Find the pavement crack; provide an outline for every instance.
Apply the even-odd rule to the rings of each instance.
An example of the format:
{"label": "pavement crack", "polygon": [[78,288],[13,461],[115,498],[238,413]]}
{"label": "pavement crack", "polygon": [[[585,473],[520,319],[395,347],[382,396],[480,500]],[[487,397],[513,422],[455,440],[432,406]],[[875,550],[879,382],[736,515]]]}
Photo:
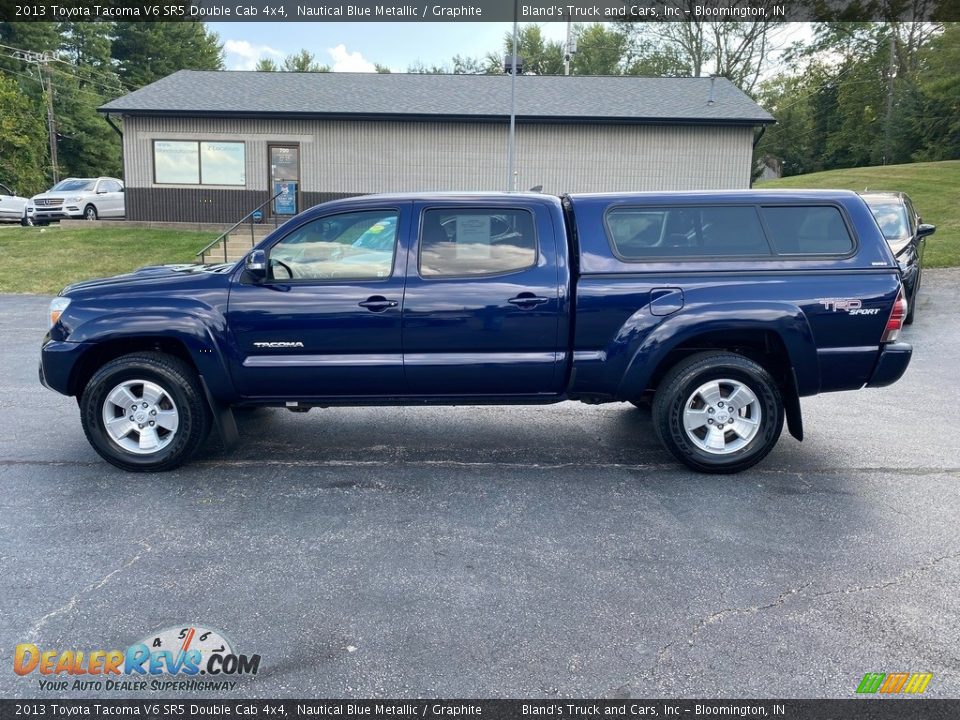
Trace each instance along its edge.
{"label": "pavement crack", "polygon": [[[853,585],[843,588],[813,593],[804,593],[813,584],[808,582],[780,593],[773,601],[764,604],[720,609],[696,621],[686,635],[686,646],[691,647],[695,644],[697,637],[706,627],[721,622],[729,616],[750,615],[777,608],[785,604],[792,596],[804,594],[811,598],[820,598],[838,595],[847,595],[864,592],[881,591],[900,584],[918,575],[933,571],[940,564],[960,557],[960,549],[936,557],[925,563],[909,568],[892,578],[867,585]],[[656,676],[660,667],[680,640],[674,640],[661,646],[646,673],[651,679]]]}
{"label": "pavement crack", "polygon": [[[742,615],[751,615],[779,607],[786,603],[789,598],[802,592],[813,583],[805,583],[799,586],[783,591],[771,602],[743,607],[724,608],[696,621],[686,635],[686,647],[692,647],[695,643],[697,637],[707,626],[722,622],[727,616]],[[678,644],[679,640],[675,640],[659,648],[653,663],[646,673],[651,677],[655,676],[660,666],[669,654],[673,647]]]}
{"label": "pavement crack", "polygon": [[937,565],[950,560],[960,558],[960,549],[937,557],[926,563],[909,568],[893,578],[868,585],[854,585],[843,588],[815,593],[811,597],[825,597],[835,595],[846,595],[877,590],[881,591],[899,584],[917,575],[929,572],[935,569]]}
{"label": "pavement crack", "polygon": [[152,546],[144,540],[137,540],[138,544],[142,547],[141,551],[108,573],[100,579],[91,583],[74,595],[63,605],[42,616],[27,633],[27,639],[32,641],[37,637],[41,629],[52,619],[58,616],[70,613],[84,597],[98,590],[104,586],[112,579],[126,570],[141,559],[146,554],[152,552]]}

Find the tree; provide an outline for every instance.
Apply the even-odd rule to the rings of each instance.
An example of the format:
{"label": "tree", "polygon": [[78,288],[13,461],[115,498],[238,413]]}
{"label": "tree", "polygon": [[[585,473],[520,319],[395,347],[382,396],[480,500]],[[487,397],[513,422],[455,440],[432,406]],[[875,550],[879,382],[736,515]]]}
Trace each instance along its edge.
{"label": "tree", "polygon": [[942,34],[930,42],[918,55],[918,73],[917,94],[913,105],[914,113],[911,119],[910,129],[918,142],[912,160],[933,160],[960,159],[960,23],[952,22],[945,24]]}
{"label": "tree", "polygon": [[125,93],[111,63],[111,23],[64,22],[60,24],[61,38],[59,60],[49,65],[54,95],[58,137],[58,165],[63,175],[120,175],[122,171],[119,135],[104,121],[96,109],[103,103]]}
{"label": "tree", "polygon": [[223,70],[223,49],[218,36],[208,31],[202,22],[192,21],[173,22],[118,22],[112,48],[112,54],[118,65],[119,76],[127,87],[134,89],[144,86],[181,69],[208,70]]}
{"label": "tree", "polygon": [[260,58],[255,66],[254,70],[258,72],[276,72],[280,69],[275,61],[269,58]]}
{"label": "tree", "polygon": [[[561,75],[564,71],[564,48],[562,42],[545,40],[540,26],[535,24],[520,26],[518,33],[517,54],[523,61],[522,72],[526,74],[547,75]],[[499,53],[489,53],[485,61],[488,66],[501,68],[504,60]],[[508,56],[512,54],[513,44],[513,36],[511,31],[504,34],[503,52]]]}
{"label": "tree", "polygon": [[[742,22],[726,21],[707,22],[693,19],[684,21],[651,23],[626,23],[636,45],[652,49],[666,57],[676,58],[689,75],[699,77],[708,74],[724,77],[749,94],[753,91],[771,58],[775,33],[784,23],[762,20]],[[695,18],[695,6],[702,5],[702,0],[677,0],[672,4]]]}
{"label": "tree", "polygon": [[625,60],[629,52],[630,41],[626,33],[618,27],[608,28],[602,24],[597,23],[589,25],[574,25],[573,35],[577,44],[577,50],[571,60],[571,73],[579,75],[618,75],[623,73]]}
{"label": "tree", "polygon": [[31,101],[21,90],[16,81],[0,72],[0,178],[22,195],[30,196],[47,188],[46,161],[47,135],[41,106]]}
{"label": "tree", "polygon": [[302,51],[287,56],[284,60],[282,70],[289,72],[330,72],[331,68],[329,66],[319,63],[311,53],[305,49],[300,50]]}

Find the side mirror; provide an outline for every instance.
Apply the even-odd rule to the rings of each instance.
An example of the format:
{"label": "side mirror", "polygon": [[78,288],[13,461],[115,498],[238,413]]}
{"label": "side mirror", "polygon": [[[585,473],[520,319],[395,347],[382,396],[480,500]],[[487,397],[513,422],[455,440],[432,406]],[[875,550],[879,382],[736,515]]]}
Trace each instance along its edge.
{"label": "side mirror", "polygon": [[245,261],[245,270],[251,274],[255,278],[259,281],[266,277],[267,265],[267,257],[265,251],[257,249],[248,254]]}
{"label": "side mirror", "polygon": [[919,225],[917,231],[918,237],[926,237],[934,234],[936,230],[936,226],[935,225],[923,223]]}

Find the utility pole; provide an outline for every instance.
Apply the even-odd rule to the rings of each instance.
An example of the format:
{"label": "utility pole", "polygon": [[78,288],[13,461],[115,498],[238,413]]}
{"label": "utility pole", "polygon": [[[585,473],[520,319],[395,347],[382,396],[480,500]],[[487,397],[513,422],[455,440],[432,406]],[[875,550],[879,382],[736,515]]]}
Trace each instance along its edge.
{"label": "utility pole", "polygon": [[884,166],[890,162],[890,158],[892,135],[892,129],[894,102],[894,78],[896,70],[896,55],[895,26],[891,22],[889,30],[889,63],[887,75],[887,86],[884,146],[883,161]]}
{"label": "utility pole", "polygon": [[48,63],[54,58],[48,53],[38,53],[30,51],[19,51],[14,54],[14,57],[28,63],[35,65],[45,97],[48,133],[50,161],[53,183],[59,183],[58,151],[57,144],[56,122],[54,108],[52,81],[52,72]]}
{"label": "utility pole", "polygon": [[514,0],[514,10],[511,63],[511,87],[510,110],[510,126],[508,140],[508,162],[507,191],[513,191],[517,189],[516,180],[515,159],[516,153],[515,149],[516,105],[516,78],[518,70],[517,63],[518,37],[518,0]]}

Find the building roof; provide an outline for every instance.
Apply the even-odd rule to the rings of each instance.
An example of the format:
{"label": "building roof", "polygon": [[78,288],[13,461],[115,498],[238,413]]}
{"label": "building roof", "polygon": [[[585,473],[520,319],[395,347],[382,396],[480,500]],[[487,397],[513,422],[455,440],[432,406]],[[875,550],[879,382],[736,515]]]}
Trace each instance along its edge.
{"label": "building roof", "polygon": [[[510,116],[511,77],[507,75],[465,75],[219,71],[182,70],[99,107],[100,112],[133,115],[300,117],[339,119],[382,119],[498,121]],[[725,78],[678,78],[619,76],[521,76],[517,77],[516,98],[517,118],[522,121],[614,123],[686,123],[755,125],[775,122],[771,115]]]}

